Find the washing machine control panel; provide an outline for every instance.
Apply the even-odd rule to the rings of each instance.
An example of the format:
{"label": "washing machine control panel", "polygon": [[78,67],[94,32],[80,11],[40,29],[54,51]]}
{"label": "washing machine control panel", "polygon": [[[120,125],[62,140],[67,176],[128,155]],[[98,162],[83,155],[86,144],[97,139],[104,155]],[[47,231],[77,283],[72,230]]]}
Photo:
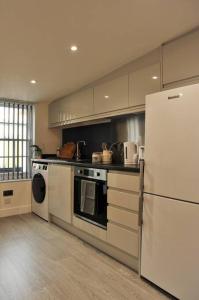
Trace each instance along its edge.
{"label": "washing machine control panel", "polygon": [[42,170],[47,171],[48,169],[48,165],[47,164],[43,164],[33,163],[32,168],[32,169],[36,171],[37,170]]}

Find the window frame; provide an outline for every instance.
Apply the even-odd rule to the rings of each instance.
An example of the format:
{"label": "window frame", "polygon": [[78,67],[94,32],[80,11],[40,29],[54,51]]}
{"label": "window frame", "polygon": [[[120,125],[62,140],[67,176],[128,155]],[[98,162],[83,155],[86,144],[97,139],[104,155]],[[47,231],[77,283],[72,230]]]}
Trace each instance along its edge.
{"label": "window frame", "polygon": [[[3,130],[0,134],[1,153],[0,154],[0,181],[28,179],[31,178],[31,151],[30,147],[33,143],[34,123],[34,105],[31,103],[26,103],[21,101],[17,101],[8,99],[4,99],[0,98],[0,125]],[[3,116],[1,115],[3,110]]]}

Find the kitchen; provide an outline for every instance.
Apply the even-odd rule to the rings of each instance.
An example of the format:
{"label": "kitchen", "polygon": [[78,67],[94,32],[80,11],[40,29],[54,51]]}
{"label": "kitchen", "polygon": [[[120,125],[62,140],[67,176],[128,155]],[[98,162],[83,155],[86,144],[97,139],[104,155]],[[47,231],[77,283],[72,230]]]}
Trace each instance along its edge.
{"label": "kitchen", "polygon": [[60,1],[59,5],[51,1],[28,3],[22,0],[17,3],[11,1],[1,2],[1,27],[2,45],[1,49],[0,150],[0,249],[1,253],[0,274],[0,299],[183,299],[194,300],[199,298],[198,261],[197,256],[199,245],[197,237],[198,217],[198,132],[196,128],[198,122],[199,70],[198,56],[199,50],[199,26],[197,1],[176,0],[171,3],[158,0],[141,2],[133,1]]}

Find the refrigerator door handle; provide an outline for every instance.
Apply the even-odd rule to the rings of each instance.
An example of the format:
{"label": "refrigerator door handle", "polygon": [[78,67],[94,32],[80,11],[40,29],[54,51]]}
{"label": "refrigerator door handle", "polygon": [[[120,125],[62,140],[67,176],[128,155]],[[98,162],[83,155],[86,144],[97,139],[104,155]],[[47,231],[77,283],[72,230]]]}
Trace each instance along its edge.
{"label": "refrigerator door handle", "polygon": [[138,222],[138,226],[141,227],[143,222],[142,218],[143,214],[143,200],[144,184],[144,161],[142,158],[140,161],[140,178],[139,195],[139,207]]}

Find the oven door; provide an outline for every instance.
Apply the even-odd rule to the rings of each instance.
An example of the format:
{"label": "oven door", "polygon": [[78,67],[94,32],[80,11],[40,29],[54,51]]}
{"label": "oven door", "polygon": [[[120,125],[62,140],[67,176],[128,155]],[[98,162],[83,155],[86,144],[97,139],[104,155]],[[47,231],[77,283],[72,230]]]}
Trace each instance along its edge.
{"label": "oven door", "polygon": [[74,183],[74,212],[77,216],[82,218],[94,224],[103,228],[106,228],[107,224],[107,186],[105,181],[85,178],[75,176]]}

